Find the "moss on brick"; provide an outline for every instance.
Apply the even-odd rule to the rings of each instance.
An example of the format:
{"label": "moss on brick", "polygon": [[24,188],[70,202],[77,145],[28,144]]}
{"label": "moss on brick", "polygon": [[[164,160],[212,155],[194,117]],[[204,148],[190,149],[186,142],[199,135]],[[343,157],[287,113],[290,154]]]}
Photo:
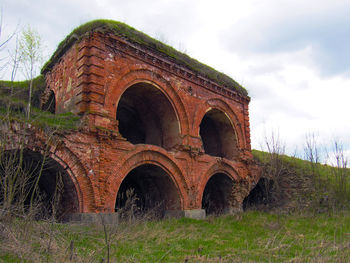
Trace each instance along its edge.
{"label": "moss on brick", "polygon": [[172,47],[165,44],[123,23],[111,20],[95,20],[79,26],[75,29],[59,44],[57,49],[48,62],[44,66],[42,69],[42,75],[49,71],[62,55],[77,41],[83,38],[88,33],[97,31],[104,33],[110,32],[120,37],[124,38],[131,43],[135,44],[156,52],[160,53],[176,63],[193,71],[219,84],[246,96],[248,95],[247,91],[240,85],[230,77],[192,58],[185,54],[178,51]]}

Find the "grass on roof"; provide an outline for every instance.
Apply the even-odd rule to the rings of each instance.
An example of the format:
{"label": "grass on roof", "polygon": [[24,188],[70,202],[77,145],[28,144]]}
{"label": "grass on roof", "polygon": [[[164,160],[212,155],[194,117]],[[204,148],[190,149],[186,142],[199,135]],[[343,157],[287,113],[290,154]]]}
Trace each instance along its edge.
{"label": "grass on roof", "polygon": [[120,37],[126,38],[130,42],[134,44],[140,45],[150,50],[158,52],[177,63],[219,84],[246,96],[248,95],[247,91],[240,85],[230,77],[190,57],[186,54],[182,53],[171,47],[123,23],[117,21],[100,19],[89,22],[80,26],[75,29],[59,44],[57,49],[48,62],[44,66],[42,69],[43,74],[50,70],[59,58],[78,40],[82,39],[85,34],[96,31],[103,32],[110,32]]}

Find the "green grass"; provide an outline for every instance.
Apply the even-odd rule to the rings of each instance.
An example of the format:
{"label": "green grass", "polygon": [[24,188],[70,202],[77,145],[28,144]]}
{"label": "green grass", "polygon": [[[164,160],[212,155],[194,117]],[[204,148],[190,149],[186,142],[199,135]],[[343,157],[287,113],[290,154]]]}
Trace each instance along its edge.
{"label": "green grass", "polygon": [[[254,211],[249,211],[235,216],[210,217],[205,220],[177,219],[170,219],[159,221],[141,222],[129,224],[124,223],[118,226],[107,226],[109,234],[111,238],[110,257],[111,262],[292,262],[350,262],[350,212],[344,212],[337,214],[311,214],[289,215],[273,214]],[[44,262],[67,262],[71,255],[75,262],[102,262],[103,257],[106,263],[106,248],[103,229],[101,225],[70,225],[52,224],[35,222],[31,228],[27,226],[30,238],[26,239],[14,234],[17,239],[18,244],[17,249],[11,249],[10,240],[1,239],[0,260],[8,262],[20,262],[19,258],[28,256],[28,263],[37,260]],[[12,226],[14,232],[19,223],[23,229],[23,222],[14,221]],[[53,239],[50,250],[46,249],[51,232]]]}
{"label": "green grass", "polygon": [[94,20],[84,24],[76,28],[59,44],[57,49],[48,62],[43,67],[41,72],[44,74],[49,71],[50,71],[53,66],[73,44],[83,38],[87,33],[96,31],[104,33],[111,33],[126,39],[132,43],[143,47],[158,53],[179,64],[219,84],[236,91],[243,95],[248,95],[247,91],[240,85],[230,77],[190,57],[186,54],[182,53],[171,47],[123,23],[117,21],[100,19],[98,20]]}
{"label": "green grass", "polygon": [[75,115],[72,113],[53,114],[48,112],[42,111],[40,109],[34,108],[32,110],[31,116],[29,120],[27,120],[25,114],[22,112],[12,112],[7,116],[7,110],[3,108],[0,108],[0,121],[3,122],[7,121],[12,122],[22,123],[27,125],[30,124],[38,128],[47,128],[54,129],[62,131],[76,130],[78,128],[80,121],[80,117]]}
{"label": "green grass", "polygon": [[[294,167],[299,169],[300,171],[309,172],[311,168],[311,164],[309,161],[298,158],[285,155],[279,155],[279,157],[283,162],[286,165]],[[256,160],[261,163],[264,164],[268,163],[271,160],[270,153],[262,151],[256,150],[252,150],[253,155]],[[318,171],[319,172],[323,175],[328,174],[329,170],[332,167],[318,163],[315,165]]]}
{"label": "green grass", "polygon": [[[312,163],[309,161],[298,158],[285,155],[279,155],[278,157],[282,161],[284,165],[293,169],[297,173],[301,176],[309,176],[314,173],[321,179],[329,181],[332,183],[336,183],[335,180],[335,174],[339,173],[341,169],[337,169],[336,167],[319,163]],[[252,150],[253,156],[260,164],[264,165],[268,164],[271,160],[271,155],[270,153],[257,150]],[[342,171],[349,174],[348,175],[350,181],[350,168],[346,168]]]}

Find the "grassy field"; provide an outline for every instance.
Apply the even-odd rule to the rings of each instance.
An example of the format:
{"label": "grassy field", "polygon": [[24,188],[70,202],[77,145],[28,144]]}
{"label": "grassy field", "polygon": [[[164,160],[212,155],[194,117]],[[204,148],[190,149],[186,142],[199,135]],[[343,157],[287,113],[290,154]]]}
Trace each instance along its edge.
{"label": "grassy field", "polygon": [[[94,225],[51,224],[47,222],[28,222],[24,220],[16,220],[1,224],[1,238],[0,261],[5,262],[108,262],[108,257],[111,262],[350,262],[350,211],[331,215],[327,214],[291,215],[275,214],[253,211],[249,211],[238,215],[217,217],[210,217],[205,220],[177,219],[171,219],[159,221],[124,223],[112,226]],[[106,255],[109,247],[110,256]]]}

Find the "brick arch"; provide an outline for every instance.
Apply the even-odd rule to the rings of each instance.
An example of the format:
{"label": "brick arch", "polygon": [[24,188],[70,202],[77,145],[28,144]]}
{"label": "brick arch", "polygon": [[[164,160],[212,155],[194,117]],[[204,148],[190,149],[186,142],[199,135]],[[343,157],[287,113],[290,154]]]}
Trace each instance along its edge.
{"label": "brick arch", "polygon": [[179,196],[181,209],[185,208],[188,201],[188,195],[187,197],[188,188],[188,184],[181,170],[175,162],[168,156],[166,151],[159,147],[155,146],[143,145],[139,145],[135,151],[129,152],[124,155],[120,160],[119,159],[117,165],[113,170],[112,176],[107,180],[107,185],[111,186],[110,189],[109,199],[107,202],[115,207],[115,202],[117,198],[118,191],[121,184],[128,174],[134,169],[142,165],[146,164],[150,164],[155,165],[163,169],[168,175],[174,184],[178,192]]}
{"label": "brick arch", "polygon": [[[93,192],[93,188],[90,180],[87,175],[86,171],[84,167],[77,156],[71,151],[67,148],[63,146],[60,147],[52,146],[48,149],[47,149],[49,157],[55,161],[66,171],[74,186],[77,194],[79,207],[79,212],[93,212],[96,206]],[[37,136],[33,135],[28,138],[23,145],[23,147],[32,151],[38,153],[42,154],[45,150],[46,146],[44,142],[36,137]],[[5,150],[10,150],[19,149],[16,147],[16,143],[8,146]],[[19,142],[21,139],[16,140],[13,136],[11,136],[13,140]]]}
{"label": "brick arch", "polygon": [[222,112],[227,116],[230,121],[235,133],[237,141],[237,145],[239,149],[244,149],[246,144],[245,139],[245,137],[242,128],[244,125],[244,123],[240,122],[238,118],[236,113],[234,111],[226,102],[219,98],[213,98],[215,99],[210,99],[206,101],[206,103],[204,107],[200,107],[195,114],[194,120],[193,123],[193,133],[197,136],[199,136],[200,124],[206,113],[213,109],[216,109]]}
{"label": "brick arch", "polygon": [[172,106],[178,119],[179,124],[180,128],[180,135],[188,134],[189,128],[187,113],[184,104],[182,100],[173,86],[165,79],[160,75],[154,72],[144,69],[140,69],[136,70],[130,71],[118,79],[113,79],[108,83],[105,98],[105,108],[109,109],[109,113],[112,118],[116,118],[117,109],[119,101],[123,93],[130,87],[135,84],[144,82],[152,85],[161,91],[165,96],[168,100]]}
{"label": "brick arch", "polygon": [[198,185],[198,193],[197,202],[201,204],[205,188],[211,177],[219,173],[227,175],[231,180],[235,182],[239,182],[240,180],[239,173],[229,164],[224,161],[222,161],[214,164],[209,168],[201,178]]}
{"label": "brick arch", "polygon": [[50,157],[52,158],[62,165],[70,176],[76,188],[78,195],[79,200],[80,212],[92,212],[96,210],[95,195],[94,190],[91,181],[85,168],[79,159],[71,150],[66,147],[61,147],[63,148],[58,149],[52,153],[50,153]]}

